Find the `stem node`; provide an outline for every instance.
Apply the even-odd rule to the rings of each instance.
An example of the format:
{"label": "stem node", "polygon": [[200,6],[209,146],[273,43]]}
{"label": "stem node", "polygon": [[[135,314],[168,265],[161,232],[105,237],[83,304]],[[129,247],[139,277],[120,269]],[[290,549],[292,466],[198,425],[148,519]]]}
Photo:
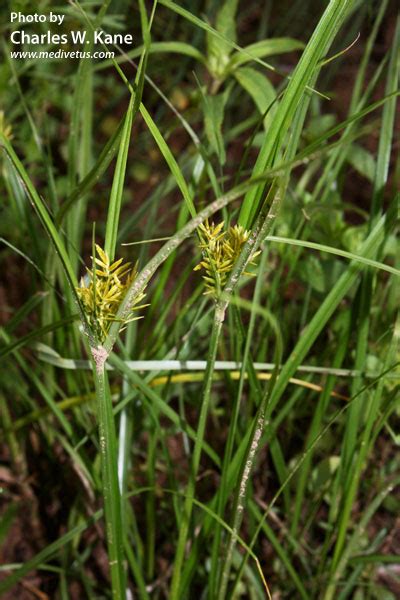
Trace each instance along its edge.
{"label": "stem node", "polygon": [[96,365],[96,371],[98,374],[102,372],[104,368],[105,363],[108,357],[108,353],[106,349],[102,346],[101,345],[97,347],[91,347],[91,350],[94,361]]}

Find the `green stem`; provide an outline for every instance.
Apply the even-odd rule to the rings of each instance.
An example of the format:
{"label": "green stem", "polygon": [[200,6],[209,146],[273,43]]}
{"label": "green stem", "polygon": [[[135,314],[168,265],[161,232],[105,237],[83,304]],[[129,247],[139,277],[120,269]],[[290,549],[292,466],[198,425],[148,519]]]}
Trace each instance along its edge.
{"label": "green stem", "polygon": [[[263,436],[266,419],[270,398],[279,373],[279,365],[281,364],[283,351],[283,343],[278,324],[274,319],[269,319],[274,331],[276,340],[274,361],[275,367],[272,377],[268,386],[264,393],[255,417],[254,423],[251,434],[242,463],[240,477],[233,504],[233,523],[228,538],[227,549],[225,555],[218,593],[217,600],[224,600],[226,596],[233,556],[234,549],[238,539],[246,505],[246,498],[248,486],[260,447],[263,443]],[[267,315],[265,311],[259,309],[261,313]],[[231,597],[235,596],[234,590]]]}
{"label": "green stem", "polygon": [[112,596],[114,600],[126,600],[126,588],[123,558],[123,545],[121,505],[121,496],[118,482],[117,461],[117,444],[110,392],[105,367],[107,354],[103,347],[91,348],[94,361],[94,373],[98,411],[99,433],[103,493],[108,551],[112,590]]}
{"label": "green stem", "polygon": [[[234,404],[232,408],[232,413],[225,450],[222,469],[221,470],[220,493],[218,497],[217,512],[218,516],[223,519],[228,493],[224,491],[228,489],[228,468],[231,461],[234,447],[234,441],[237,434],[237,426],[240,414],[242,394],[243,392],[246,372],[250,375],[250,366],[251,358],[250,349],[255,325],[256,311],[251,311],[250,318],[245,341],[240,378]],[[215,597],[215,591],[219,574],[221,531],[221,525],[216,522],[211,559],[211,565],[209,585],[209,595],[210,599]],[[264,249],[259,267],[259,272],[253,298],[253,304],[259,303],[259,298],[263,281],[261,274],[264,274],[267,255],[267,251]]]}
{"label": "green stem", "polygon": [[182,516],[182,522],[180,528],[170,593],[169,600],[180,600],[180,583],[191,517],[193,508],[195,487],[200,461],[205,429],[207,418],[210,399],[214,368],[216,357],[220,333],[225,316],[225,303],[218,302],[216,306],[210,342],[202,396],[202,402],[197,430],[197,436],[193,452],[191,469]]}
{"label": "green stem", "polygon": [[218,595],[218,600],[224,600],[226,596],[233,556],[233,552],[238,538],[240,528],[243,518],[246,497],[249,480],[257,457],[258,451],[264,428],[265,414],[265,405],[264,401],[260,409],[253,431],[243,467],[234,505],[234,516],[233,523],[224,560],[224,563]]}

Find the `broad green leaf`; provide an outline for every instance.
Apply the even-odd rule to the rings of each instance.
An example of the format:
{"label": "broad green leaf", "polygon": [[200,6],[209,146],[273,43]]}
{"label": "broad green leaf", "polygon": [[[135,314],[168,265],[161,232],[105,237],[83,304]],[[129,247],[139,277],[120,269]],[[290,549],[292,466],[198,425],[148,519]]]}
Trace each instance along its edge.
{"label": "broad green leaf", "polygon": [[249,45],[243,48],[243,50],[235,52],[231,58],[229,64],[229,69],[231,70],[256,59],[303,49],[305,44],[300,41],[290,38],[274,38],[260,41]]}
{"label": "broad green leaf", "polygon": [[237,9],[238,4],[238,0],[225,0],[224,4],[219,11],[217,15],[216,22],[216,28],[222,35],[235,42],[236,42],[236,28],[235,17]]}
{"label": "broad green leaf", "polygon": [[271,119],[276,109],[273,105],[276,98],[276,92],[266,75],[250,67],[244,67],[235,71],[234,75],[239,83],[247,93],[251,96],[261,115],[265,114],[268,109],[268,113],[263,121],[266,128],[271,121]]}
{"label": "broad green leaf", "polygon": [[[193,58],[199,62],[204,64],[206,61],[204,55],[193,46],[184,42],[174,41],[163,41],[161,42],[152,42],[152,43],[148,51],[149,54],[167,53],[178,54]],[[115,59],[116,64],[121,64],[137,58],[142,54],[144,46],[139,46],[119,57]],[[98,71],[108,68],[113,64],[113,60],[100,61],[93,70]]]}
{"label": "broad green leaf", "polygon": [[333,114],[327,113],[329,114],[318,114],[318,116],[311,118],[307,124],[307,127],[304,133],[306,138],[312,141],[317,138],[318,138],[335,126],[336,120],[336,116]]}
{"label": "broad green leaf", "polygon": [[[159,4],[161,4],[180,15],[193,24],[204,30],[209,34],[214,36],[229,45],[230,45],[232,49],[243,52],[244,50],[234,41],[225,36],[214,28],[209,25],[209,24],[192,13],[171,0],[159,0]],[[273,71],[275,70],[273,66],[265,62],[259,58],[255,58],[256,62]]]}
{"label": "broad green leaf", "polygon": [[324,293],[326,289],[326,280],[324,271],[322,263],[317,257],[313,256],[308,256],[306,261],[300,263],[299,268],[299,274],[300,276],[306,284],[311,286],[314,290],[320,293]]}
{"label": "broad green leaf", "polygon": [[213,152],[218,156],[220,164],[223,165],[226,159],[224,140],[222,133],[222,128],[224,116],[224,110],[227,97],[225,93],[212,96],[205,96],[203,99],[204,121],[206,134]]}
{"label": "broad green leaf", "polygon": [[340,457],[333,455],[325,458],[317,465],[312,473],[310,482],[310,486],[316,491],[320,491],[323,486],[327,484],[330,480],[333,474],[337,469],[340,462]]}
{"label": "broad green leaf", "polygon": [[[301,57],[285,91],[284,95],[280,103],[268,135],[264,142],[253,170],[253,175],[258,174],[273,165],[279,154],[301,99],[307,88],[317,75],[318,63],[325,55],[341,25],[352,7],[353,0],[332,0],[327,7]],[[264,186],[260,186],[247,193],[243,202],[238,222],[246,228],[251,225],[260,207]]]}
{"label": "broad green leaf", "polygon": [[[211,72],[218,79],[223,78],[227,66],[229,62],[229,57],[232,50],[232,44],[208,32],[207,36],[208,58],[208,66]],[[235,16],[238,4],[238,0],[226,0],[217,15],[216,22],[216,30],[225,38],[236,43],[236,29]]]}
{"label": "broad green leaf", "polygon": [[351,149],[348,155],[348,161],[357,172],[368,180],[368,181],[373,182],[374,180],[376,169],[376,164],[374,159],[371,153],[367,150],[361,146],[357,144],[352,144]]}

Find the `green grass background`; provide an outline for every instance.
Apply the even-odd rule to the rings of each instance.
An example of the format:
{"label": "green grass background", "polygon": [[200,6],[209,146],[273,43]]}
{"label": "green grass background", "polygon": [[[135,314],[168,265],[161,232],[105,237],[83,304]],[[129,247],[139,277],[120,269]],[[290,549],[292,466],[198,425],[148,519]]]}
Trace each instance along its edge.
{"label": "green grass background", "polygon": [[[400,22],[393,3],[362,0],[236,2],[115,0],[89,3],[14,0],[2,12],[2,61],[0,66],[1,266],[0,308],[1,542],[0,592],[4,598],[74,598],[262,599],[395,599],[400,592],[397,522],[399,506],[399,288],[398,201],[399,197],[398,112]],[[133,33],[134,47],[114,48],[115,60],[17,60],[10,58],[10,11],[65,13],[63,28]],[[94,253],[94,240],[114,259],[138,262],[139,274],[128,289],[105,341],[92,326],[76,290]],[[201,273],[192,270],[201,259],[197,228],[207,220],[243,226],[250,234],[226,280],[214,299],[205,293]],[[124,325],[140,292],[147,294],[141,319]],[[246,265],[259,250],[248,277]],[[39,34],[49,25],[28,26]],[[203,254],[213,261],[212,247]]]}

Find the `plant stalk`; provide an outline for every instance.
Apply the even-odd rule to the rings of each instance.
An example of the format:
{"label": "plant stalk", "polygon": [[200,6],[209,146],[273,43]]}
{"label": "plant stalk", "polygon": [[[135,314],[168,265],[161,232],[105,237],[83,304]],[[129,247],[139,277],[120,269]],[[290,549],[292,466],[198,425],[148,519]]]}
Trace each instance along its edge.
{"label": "plant stalk", "polygon": [[253,470],[264,428],[265,416],[265,406],[264,402],[260,409],[252,434],[241,475],[240,482],[234,505],[234,516],[232,528],[232,533],[230,534],[222,571],[217,600],[224,600],[226,596],[234,550],[238,537],[240,528],[243,518],[246,497],[249,479]]}
{"label": "plant stalk", "polygon": [[117,444],[111,398],[105,366],[107,358],[107,353],[102,346],[91,349],[94,363],[94,374],[98,411],[99,433],[102,479],[102,490],[103,494],[109,564],[111,577],[112,595],[113,600],[125,600],[126,594],[125,571],[123,561],[123,545],[121,503],[121,495],[118,481],[117,462]]}
{"label": "plant stalk", "polygon": [[201,454],[211,394],[212,381],[220,334],[225,316],[226,303],[218,301],[216,305],[210,342],[206,369],[203,387],[202,402],[197,430],[197,435],[193,451],[192,461],[190,475],[188,483],[180,528],[170,593],[169,600],[180,600],[180,583],[190,523],[194,501],[194,496],[196,481],[200,463]]}

